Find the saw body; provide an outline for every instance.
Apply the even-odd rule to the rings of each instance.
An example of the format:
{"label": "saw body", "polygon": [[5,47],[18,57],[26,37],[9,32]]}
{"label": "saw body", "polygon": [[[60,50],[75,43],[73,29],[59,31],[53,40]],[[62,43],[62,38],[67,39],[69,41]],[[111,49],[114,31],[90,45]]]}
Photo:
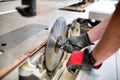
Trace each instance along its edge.
{"label": "saw body", "polygon": [[61,17],[57,19],[54,24],[52,28],[51,29],[50,35],[49,36],[48,41],[46,45],[45,60],[45,64],[48,71],[54,71],[60,62],[63,55],[63,51],[64,50],[60,49],[60,44],[65,40],[67,32],[67,28],[65,19],[62,17]]}

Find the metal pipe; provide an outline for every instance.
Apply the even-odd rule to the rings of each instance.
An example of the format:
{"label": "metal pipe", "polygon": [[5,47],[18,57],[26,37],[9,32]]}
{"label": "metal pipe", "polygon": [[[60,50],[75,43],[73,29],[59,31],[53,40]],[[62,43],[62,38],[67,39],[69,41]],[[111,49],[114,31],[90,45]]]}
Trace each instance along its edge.
{"label": "metal pipe", "polygon": [[21,5],[22,3],[22,6],[16,7],[17,11],[23,16],[27,17],[31,17],[36,15],[36,0],[22,0]]}

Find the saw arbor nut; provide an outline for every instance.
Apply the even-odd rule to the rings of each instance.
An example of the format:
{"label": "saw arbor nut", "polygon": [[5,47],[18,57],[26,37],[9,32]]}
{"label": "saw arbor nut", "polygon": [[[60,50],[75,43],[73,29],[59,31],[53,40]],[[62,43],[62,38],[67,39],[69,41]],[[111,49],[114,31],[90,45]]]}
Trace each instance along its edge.
{"label": "saw arbor nut", "polygon": [[58,37],[55,45],[55,49],[54,47],[56,53],[59,53],[59,50],[62,50],[60,49],[62,42],[62,37],[60,37],[62,36]]}

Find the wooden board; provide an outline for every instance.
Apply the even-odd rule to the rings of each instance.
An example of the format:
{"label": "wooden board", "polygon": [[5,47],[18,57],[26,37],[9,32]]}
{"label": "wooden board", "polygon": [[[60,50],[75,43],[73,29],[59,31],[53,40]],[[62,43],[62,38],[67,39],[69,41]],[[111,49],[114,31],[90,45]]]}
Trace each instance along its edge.
{"label": "wooden board", "polygon": [[37,45],[26,52],[21,56],[8,65],[2,69],[0,71],[0,79],[1,79],[7,74],[11,71],[16,67],[19,65],[21,64],[19,63],[21,63],[26,59],[32,55],[35,53],[33,52],[35,52],[45,45],[45,44],[47,41],[47,39]]}
{"label": "wooden board", "polygon": [[2,78],[15,68],[26,59],[33,54],[34,54],[34,52],[40,49],[47,41],[48,36],[49,32],[49,30],[44,29],[46,28],[48,27],[46,27],[42,25],[42,27],[39,23],[39,25],[36,25],[32,24],[34,25],[29,25],[16,30],[0,36],[0,43],[5,43],[3,42],[8,43],[4,46],[0,45],[0,49],[4,51],[0,54],[0,79]]}

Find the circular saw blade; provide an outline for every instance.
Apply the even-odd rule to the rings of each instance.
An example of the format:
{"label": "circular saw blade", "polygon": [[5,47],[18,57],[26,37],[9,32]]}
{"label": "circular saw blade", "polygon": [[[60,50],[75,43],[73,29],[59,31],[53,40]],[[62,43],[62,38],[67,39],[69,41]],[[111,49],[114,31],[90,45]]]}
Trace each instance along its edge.
{"label": "circular saw blade", "polygon": [[57,19],[54,24],[52,28],[51,29],[50,35],[49,36],[48,41],[46,45],[45,60],[45,64],[48,71],[54,71],[55,69],[58,65],[61,60],[61,59],[63,55],[63,50],[60,49],[57,45],[62,42],[63,42],[66,37],[67,29],[66,22],[64,18],[62,17],[61,17]]}

